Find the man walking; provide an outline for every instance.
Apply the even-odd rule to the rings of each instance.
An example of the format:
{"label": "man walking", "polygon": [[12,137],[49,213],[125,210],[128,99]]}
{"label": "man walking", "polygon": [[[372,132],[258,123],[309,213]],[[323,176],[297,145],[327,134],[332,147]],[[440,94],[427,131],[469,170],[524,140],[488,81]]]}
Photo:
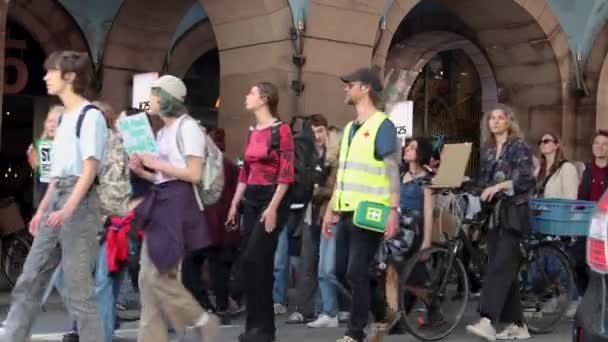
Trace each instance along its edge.
{"label": "man walking", "polygon": [[[326,161],[328,134],[328,122],[324,114],[313,114],[307,118],[310,121],[315,138],[316,155],[314,159],[316,163],[313,173],[314,192],[313,197],[304,214],[304,222],[301,234],[300,270],[296,292],[296,311],[291,314],[287,321],[288,324],[301,324],[315,321],[315,308],[318,285],[317,274],[318,274],[319,252],[321,232],[320,220],[321,216],[321,208],[327,203],[334,188],[328,190],[325,186],[329,176]],[[331,327],[338,327],[338,317],[324,317],[323,322]]]}
{"label": "man walking", "polygon": [[331,236],[331,226],[335,223],[340,224],[339,233],[336,237],[337,249],[337,268],[346,266],[346,275],[352,294],[351,314],[346,333],[338,342],[361,342],[365,339],[364,329],[367,324],[369,311],[371,304],[371,282],[369,269],[381,241],[383,234],[361,228],[353,224],[353,215],[359,204],[365,200],[390,207],[384,236],[391,239],[396,233],[398,228],[399,208],[399,158],[396,129],[386,115],[378,109],[382,107],[381,95],[382,85],[378,75],[368,68],[362,68],[342,78],[345,83],[346,103],[355,106],[357,115],[355,120],[347,124],[342,139],[339,155],[339,166],[335,191],[323,222],[323,233],[327,236]]}
{"label": "man walking", "polygon": [[94,183],[104,154],[107,132],[106,121],[99,109],[86,107],[91,104],[84,97],[90,83],[90,64],[87,54],[69,51],[53,52],[45,62],[46,74],[44,78],[48,94],[58,96],[65,107],[54,141],[51,174],[52,180],[47,191],[30,223],[30,231],[35,237],[34,242],[12,294],[13,300],[5,325],[0,331],[0,337],[7,342],[22,342],[29,341],[32,326],[44,292],[53,272],[60,263],[64,273],[66,305],[71,313],[75,315],[80,328],[82,341],[99,342],[103,340],[95,302],[93,280],[91,269],[96,260],[98,248],[96,237],[101,221]]}

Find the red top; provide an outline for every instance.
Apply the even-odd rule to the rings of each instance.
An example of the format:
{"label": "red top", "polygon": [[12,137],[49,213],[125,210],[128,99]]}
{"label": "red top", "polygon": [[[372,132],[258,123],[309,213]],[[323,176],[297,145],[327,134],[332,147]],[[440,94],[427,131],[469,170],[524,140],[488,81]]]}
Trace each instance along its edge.
{"label": "red top", "polygon": [[240,171],[239,182],[251,185],[259,185],[290,184],[294,182],[294,144],[290,127],[286,124],[281,124],[279,131],[280,142],[278,150],[270,150],[271,140],[271,127],[260,129],[254,129],[250,134],[248,143],[245,149],[244,160],[243,165]]}
{"label": "red top", "polygon": [[[602,168],[596,165],[595,162],[591,162],[591,182],[589,192],[589,198],[584,199],[590,201],[599,201],[599,200],[603,194],[603,190],[605,189],[604,179],[605,179],[608,173],[608,167]],[[580,183],[579,190],[579,200],[582,196],[582,192],[583,182]]]}

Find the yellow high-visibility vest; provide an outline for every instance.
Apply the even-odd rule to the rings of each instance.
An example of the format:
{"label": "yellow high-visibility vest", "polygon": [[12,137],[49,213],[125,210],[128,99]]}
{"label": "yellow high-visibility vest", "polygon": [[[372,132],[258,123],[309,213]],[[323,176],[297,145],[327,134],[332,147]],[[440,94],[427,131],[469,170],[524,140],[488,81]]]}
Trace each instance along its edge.
{"label": "yellow high-visibility vest", "polygon": [[377,161],[375,157],[375,141],[381,124],[389,118],[382,112],[377,112],[372,116],[357,130],[349,144],[349,136],[353,122],[348,123],[345,129],[340,146],[339,165],[337,175],[336,192],[334,198],[334,210],[340,212],[353,212],[361,201],[369,201],[390,206],[390,186],[386,170],[384,160]]}

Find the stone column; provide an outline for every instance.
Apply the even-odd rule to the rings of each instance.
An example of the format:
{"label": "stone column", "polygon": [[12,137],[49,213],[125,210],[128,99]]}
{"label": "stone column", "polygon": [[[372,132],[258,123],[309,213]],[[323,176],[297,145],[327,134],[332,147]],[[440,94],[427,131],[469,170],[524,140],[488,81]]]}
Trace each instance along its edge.
{"label": "stone column", "polygon": [[248,135],[248,127],[254,123],[254,117],[245,110],[245,97],[252,85],[259,81],[270,81],[279,88],[279,113],[282,119],[287,120],[297,112],[293,93],[290,89],[290,83],[295,77],[296,70],[291,61],[293,49],[289,36],[289,28],[293,26],[291,11],[287,1],[233,0],[226,2],[207,0],[200,0],[213,26],[220,56],[220,103],[219,126],[226,129],[227,155],[231,157],[241,155]]}
{"label": "stone column", "polygon": [[330,124],[341,126],[355,117],[353,108],[344,104],[345,95],[340,77],[358,68],[371,65],[373,47],[376,41],[382,11],[385,1],[373,0],[362,2],[319,0],[310,2],[305,27],[305,40],[303,53],[307,59],[303,69],[303,80],[305,84],[305,89],[298,101],[300,111],[305,114],[322,113],[328,117]]}
{"label": "stone column", "polygon": [[161,72],[167,51],[176,28],[183,16],[192,5],[192,0],[152,1],[143,1],[125,0],[115,18],[110,32],[108,33],[103,62],[103,83],[101,97],[119,111],[131,105],[132,74],[148,72]]}

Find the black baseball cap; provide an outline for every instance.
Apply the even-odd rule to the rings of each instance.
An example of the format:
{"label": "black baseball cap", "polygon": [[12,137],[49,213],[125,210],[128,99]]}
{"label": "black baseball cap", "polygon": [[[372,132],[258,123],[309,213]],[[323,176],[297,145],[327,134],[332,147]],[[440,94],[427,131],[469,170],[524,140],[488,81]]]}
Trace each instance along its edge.
{"label": "black baseball cap", "polygon": [[379,92],[383,91],[383,86],[378,73],[374,71],[370,68],[364,67],[357,70],[347,75],[340,78],[343,82],[347,83],[356,82],[361,82],[362,84],[369,85],[374,91]]}

